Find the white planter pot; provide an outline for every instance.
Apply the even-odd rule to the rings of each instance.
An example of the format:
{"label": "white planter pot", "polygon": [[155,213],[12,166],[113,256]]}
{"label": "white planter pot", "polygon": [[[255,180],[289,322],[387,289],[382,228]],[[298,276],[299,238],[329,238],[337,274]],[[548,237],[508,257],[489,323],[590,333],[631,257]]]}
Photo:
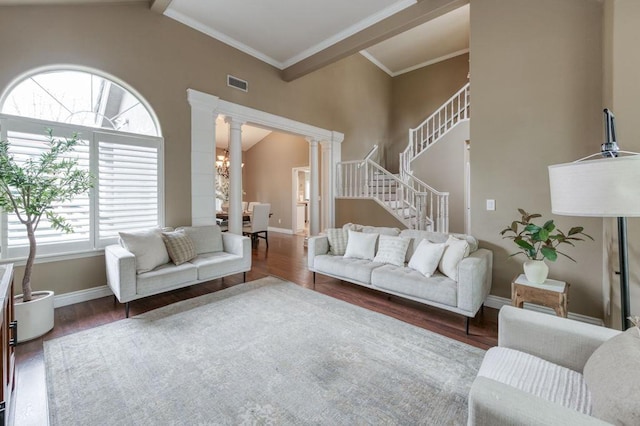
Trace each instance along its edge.
{"label": "white planter pot", "polygon": [[545,282],[547,278],[549,270],[548,266],[544,262],[543,260],[527,260],[523,266],[525,275],[528,281],[537,284],[541,284]]}
{"label": "white planter pot", "polygon": [[28,302],[21,302],[22,295],[18,295],[14,304],[15,312],[15,319],[18,324],[18,342],[24,342],[44,335],[54,327],[54,291],[37,291],[32,293],[32,300]]}

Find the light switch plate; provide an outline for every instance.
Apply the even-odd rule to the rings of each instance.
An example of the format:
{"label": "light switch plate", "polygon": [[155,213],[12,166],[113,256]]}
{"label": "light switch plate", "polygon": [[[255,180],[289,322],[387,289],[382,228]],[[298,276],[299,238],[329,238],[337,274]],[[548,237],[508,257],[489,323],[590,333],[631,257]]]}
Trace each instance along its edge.
{"label": "light switch plate", "polygon": [[487,199],[486,202],[486,210],[489,211],[495,211],[496,208],[495,201],[494,199]]}

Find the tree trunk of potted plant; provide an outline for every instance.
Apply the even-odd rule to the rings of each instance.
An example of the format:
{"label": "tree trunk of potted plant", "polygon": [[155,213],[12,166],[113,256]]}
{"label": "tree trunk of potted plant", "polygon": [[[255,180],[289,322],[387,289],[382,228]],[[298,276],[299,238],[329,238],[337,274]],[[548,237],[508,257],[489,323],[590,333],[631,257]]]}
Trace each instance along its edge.
{"label": "tree trunk of potted plant", "polygon": [[54,209],[57,203],[72,200],[77,196],[84,193],[93,186],[93,179],[90,173],[77,167],[78,160],[65,155],[74,151],[75,146],[79,143],[77,133],[69,139],[54,139],[51,129],[48,129],[48,149],[26,161],[20,162],[15,160],[9,149],[10,145],[8,141],[0,141],[0,208],[7,213],[15,213],[19,221],[25,226],[29,244],[29,253],[26,262],[22,284],[23,294],[16,297],[15,308],[15,316],[18,323],[18,340],[24,341],[41,336],[53,328],[54,320],[53,291],[31,293],[31,279],[37,246],[35,234],[42,216],[46,216],[52,228],[66,232],[73,232],[72,225]]}

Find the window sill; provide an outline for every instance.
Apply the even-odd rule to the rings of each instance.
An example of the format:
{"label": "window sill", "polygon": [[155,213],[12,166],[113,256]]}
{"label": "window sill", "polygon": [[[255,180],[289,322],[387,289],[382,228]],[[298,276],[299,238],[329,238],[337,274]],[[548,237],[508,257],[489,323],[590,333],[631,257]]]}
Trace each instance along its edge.
{"label": "window sill", "polygon": [[[52,254],[37,256],[34,263],[39,264],[57,262],[92,257],[100,256],[104,255],[104,248],[96,249],[84,251],[72,252],[56,254]],[[16,266],[24,266],[26,263],[26,256],[17,258],[1,259],[0,264],[12,263]]]}

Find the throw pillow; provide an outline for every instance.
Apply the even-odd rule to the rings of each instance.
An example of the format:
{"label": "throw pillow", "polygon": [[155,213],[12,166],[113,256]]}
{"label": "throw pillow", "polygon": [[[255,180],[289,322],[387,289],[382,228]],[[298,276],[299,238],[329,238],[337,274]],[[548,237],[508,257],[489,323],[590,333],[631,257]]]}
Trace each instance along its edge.
{"label": "throw pillow", "polygon": [[375,262],[392,264],[398,266],[403,266],[405,256],[410,240],[410,239],[397,236],[390,236],[382,234],[379,237],[378,246],[378,250],[373,260]]}
{"label": "throw pillow", "polygon": [[585,381],[591,393],[592,403],[592,415],[600,419],[613,424],[628,425],[640,425],[640,404],[638,404],[637,396],[640,380],[640,339],[636,327],[632,328],[608,340],[595,350],[585,364],[583,372]]}
{"label": "throw pillow", "polygon": [[193,242],[196,254],[219,252],[223,251],[223,246],[221,228],[217,225],[203,225],[205,226],[185,227],[176,228],[179,230],[183,230],[185,233]]}
{"label": "throw pillow", "polygon": [[423,239],[418,246],[411,258],[408,264],[409,267],[423,274],[427,278],[433,275],[440,261],[445,250],[446,243],[433,243],[425,239]]}
{"label": "throw pillow", "polygon": [[438,269],[445,275],[455,281],[458,281],[458,264],[463,258],[469,254],[469,243],[465,240],[458,239],[452,236],[450,236],[445,244],[446,246],[443,254],[438,266]]}
{"label": "throw pillow", "polygon": [[196,253],[194,244],[190,237],[186,235],[182,229],[181,231],[167,232],[162,232],[162,238],[165,244],[169,257],[175,265],[179,265],[189,261],[196,257]]}
{"label": "throw pillow", "polygon": [[356,258],[368,260],[373,260],[375,253],[376,242],[379,234],[372,234],[368,233],[356,232],[349,230],[348,233],[348,240],[346,250],[344,256],[346,258]]}
{"label": "throw pillow", "polygon": [[150,229],[146,230],[119,233],[121,244],[126,249],[135,255],[136,261],[136,272],[139,274],[150,271],[158,266],[165,264],[169,262],[169,257],[159,229]]}
{"label": "throw pillow", "polygon": [[346,229],[338,228],[328,228],[325,232],[327,236],[329,244],[329,250],[330,254],[334,255],[343,256],[345,253],[348,241],[348,233]]}

